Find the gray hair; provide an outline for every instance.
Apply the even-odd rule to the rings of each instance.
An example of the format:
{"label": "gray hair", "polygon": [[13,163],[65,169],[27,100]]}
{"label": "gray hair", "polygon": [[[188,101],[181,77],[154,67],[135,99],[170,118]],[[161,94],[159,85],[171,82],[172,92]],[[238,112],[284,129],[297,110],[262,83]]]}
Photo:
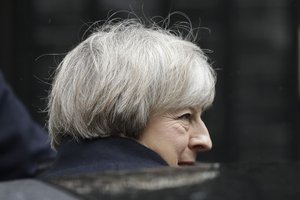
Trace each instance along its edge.
{"label": "gray hair", "polygon": [[121,135],[133,138],[138,138],[146,126],[150,116],[159,113],[167,112],[189,107],[198,106],[205,108],[211,104],[214,98],[215,89],[215,75],[213,70],[207,62],[207,58],[199,47],[179,34],[175,34],[170,29],[160,28],[156,25],[147,27],[137,20],[125,20],[120,22],[107,23],[96,30],[89,37],[68,53],[58,67],[56,73],[49,98],[49,119],[48,126],[51,139],[52,147],[58,147],[66,135],[76,139],[81,138],[87,138],[104,137],[114,135]]}

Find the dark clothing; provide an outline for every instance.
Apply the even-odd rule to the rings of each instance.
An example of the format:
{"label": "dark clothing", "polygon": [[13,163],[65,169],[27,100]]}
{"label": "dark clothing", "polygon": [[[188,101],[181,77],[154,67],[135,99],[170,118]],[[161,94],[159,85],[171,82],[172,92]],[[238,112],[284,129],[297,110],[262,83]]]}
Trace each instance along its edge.
{"label": "dark clothing", "polygon": [[53,168],[45,175],[46,179],[48,177],[68,175],[74,175],[86,173],[107,171],[114,170],[136,170],[146,168],[153,168],[167,166],[167,164],[158,154],[146,147],[131,139],[120,137],[106,137],[108,138],[91,139],[87,139],[77,142],[73,140],[68,140],[59,147],[56,161],[53,166]]}
{"label": "dark clothing", "polygon": [[46,166],[46,163],[55,157],[55,153],[51,150],[46,131],[39,126],[32,120],[23,104],[19,101],[5,81],[0,71],[0,180],[4,180],[31,177],[37,175],[38,172]]}

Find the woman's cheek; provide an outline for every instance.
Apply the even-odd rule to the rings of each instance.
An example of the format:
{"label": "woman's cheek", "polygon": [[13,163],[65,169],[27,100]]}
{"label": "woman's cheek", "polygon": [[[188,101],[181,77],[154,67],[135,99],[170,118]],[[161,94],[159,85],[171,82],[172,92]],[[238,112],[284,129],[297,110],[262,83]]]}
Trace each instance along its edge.
{"label": "woman's cheek", "polygon": [[182,132],[188,132],[189,130],[189,124],[184,122],[180,122],[180,128]]}
{"label": "woman's cheek", "polygon": [[187,132],[188,126],[186,124],[178,123],[174,127],[174,133],[177,133],[175,138],[174,136],[173,138],[173,144],[175,145],[178,156],[183,153],[183,151],[187,148],[189,137],[188,130]]}
{"label": "woman's cheek", "polygon": [[182,135],[186,132],[186,127],[184,126],[180,123],[179,123],[175,125],[174,128],[174,133],[176,133]]}

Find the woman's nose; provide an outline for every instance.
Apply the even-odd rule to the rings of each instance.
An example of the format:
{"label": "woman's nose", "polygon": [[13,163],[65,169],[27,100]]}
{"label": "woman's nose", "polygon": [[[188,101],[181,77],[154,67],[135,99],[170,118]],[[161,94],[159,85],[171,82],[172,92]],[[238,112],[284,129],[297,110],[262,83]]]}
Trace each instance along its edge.
{"label": "woman's nose", "polygon": [[208,131],[203,121],[201,120],[197,125],[193,127],[190,137],[189,144],[189,148],[193,150],[200,151],[200,152],[209,151],[212,147],[212,143],[209,132]]}

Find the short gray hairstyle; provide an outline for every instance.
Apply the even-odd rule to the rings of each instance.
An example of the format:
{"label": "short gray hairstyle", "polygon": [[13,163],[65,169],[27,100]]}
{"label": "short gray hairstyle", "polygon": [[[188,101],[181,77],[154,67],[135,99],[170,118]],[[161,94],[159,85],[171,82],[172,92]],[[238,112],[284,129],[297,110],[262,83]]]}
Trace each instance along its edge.
{"label": "short gray hairstyle", "polygon": [[146,126],[149,119],[154,114],[173,111],[183,108],[198,106],[204,109],[213,102],[215,91],[215,74],[202,50],[195,44],[181,35],[180,30],[177,35],[173,30],[162,28],[156,25],[146,26],[138,20],[127,20],[106,23],[95,31],[86,39],[67,54],[57,68],[49,98],[48,110],[49,114],[48,125],[52,147],[58,147],[65,136],[70,136],[74,139],[104,137],[114,135],[120,135],[138,139]]}

